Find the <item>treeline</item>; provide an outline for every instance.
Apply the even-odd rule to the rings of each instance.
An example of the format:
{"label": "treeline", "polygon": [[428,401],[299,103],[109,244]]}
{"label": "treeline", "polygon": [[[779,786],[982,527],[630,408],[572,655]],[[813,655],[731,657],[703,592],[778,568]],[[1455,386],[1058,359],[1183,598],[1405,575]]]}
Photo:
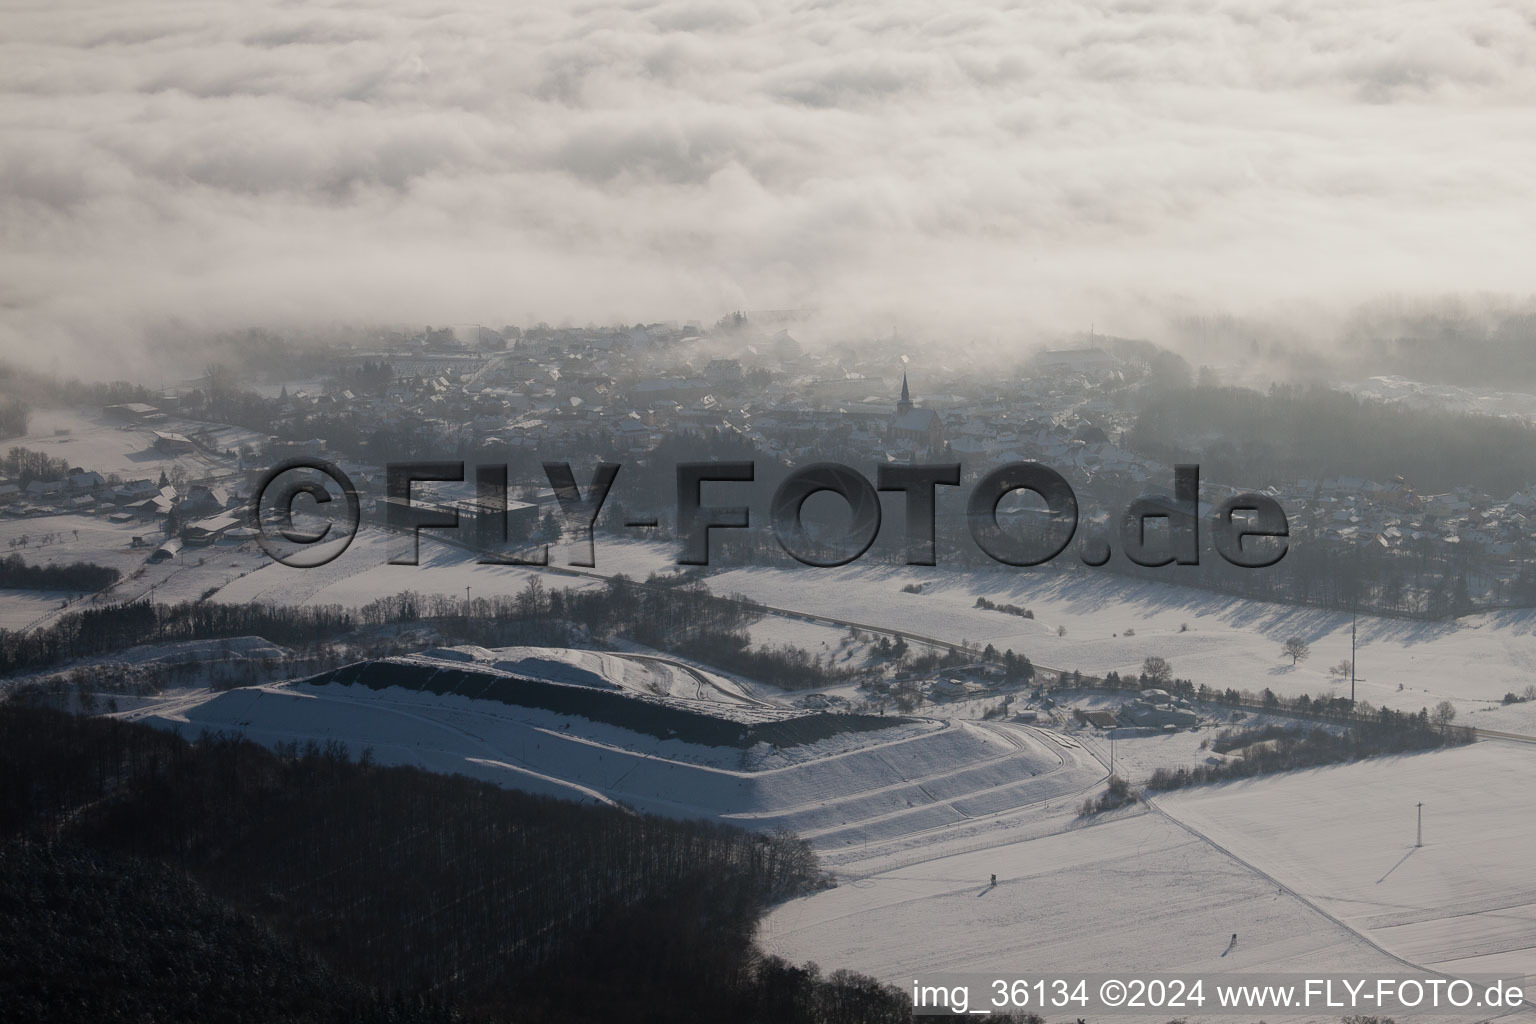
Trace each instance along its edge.
{"label": "treeline", "polygon": [[830,668],[808,651],[788,645],[752,648],[749,635],[741,632],[718,631],[697,634],[674,641],[657,642],[659,647],[737,674],[787,690],[820,688],[844,682],[858,674],[855,670]]}
{"label": "treeline", "polygon": [[1025,607],[1012,604],[994,602],[985,597],[977,597],[974,607],[989,610],[993,610],[1029,619],[1034,619],[1033,611]]}
{"label": "treeline", "polygon": [[1118,775],[1112,775],[1108,778],[1105,790],[1096,797],[1087,797],[1079,808],[1079,817],[1085,818],[1133,803],[1137,800],[1139,795],[1131,789],[1129,782]]}
{"label": "treeline", "polygon": [[336,605],[295,606],[255,603],[229,604],[206,601],[156,605],[144,600],[66,614],[45,628],[29,631],[0,630],[0,674],[47,668],[65,660],[102,654],[139,644],[255,635],[283,645],[302,649],[335,641],[362,626],[432,624],[445,634],[489,646],[529,641],[529,624],[541,624],[550,643],[581,636],[601,641],[622,636],[649,645],[680,651],[709,651],[740,665],[753,665],[775,674],[779,685],[787,685],[798,670],[815,671],[797,655],[784,651],[756,652],[743,649],[744,627],[762,615],[758,605],[743,596],[716,596],[696,577],[654,577],[641,583],[620,575],[598,588],[575,590],[546,588],[536,576],[518,593],[464,600],[407,591],[374,600],[354,613]]}
{"label": "treeline", "polygon": [[1131,449],[1170,465],[1197,456],[1204,476],[1257,489],[1288,480],[1357,476],[1388,484],[1400,476],[1419,493],[1439,493],[1465,485],[1502,497],[1536,480],[1536,428],[1505,418],[1428,409],[1370,399],[1320,386],[1274,385],[1266,395],[1247,388],[1202,386],[1152,392],[1128,438]]}
{"label": "treeline", "polygon": [[1453,303],[1438,308],[1403,311],[1398,309],[1369,311],[1357,317],[1346,343],[1338,346],[1332,358],[1344,374],[1364,376],[1389,373],[1429,382],[1487,386],[1504,392],[1536,380],[1536,314],[1527,309],[1472,310]]}
{"label": "treeline", "polygon": [[0,630],[0,675],[47,668],[67,660],[105,654],[139,644],[256,635],[285,646],[302,647],[324,643],[355,628],[353,617],[339,606],[281,606],[257,603],[225,604],[210,602],[184,602],[163,605],[141,600],[68,613],[45,627],[28,631]]}
{"label": "treeline", "polygon": [[117,569],[80,561],[65,565],[29,565],[19,555],[13,554],[0,559],[0,589],[20,589],[86,591],[92,592],[103,589],[117,582],[121,575]]}
{"label": "treeline", "polygon": [[[256,635],[304,653],[338,641],[362,627],[431,624],[442,636],[490,647],[532,642],[546,644],[606,642],[621,638],[683,655],[787,689],[817,688],[854,678],[858,671],[832,668],[807,652],[787,645],[772,648],[752,647],[746,627],[764,615],[760,604],[742,595],[713,594],[699,575],[686,574],[635,580],[619,574],[598,587],[578,589],[548,588],[533,575],[519,592],[465,600],[406,591],[376,599],[353,613],[338,605],[290,606],[257,603],[231,604],[204,601],[157,605],[144,600],[66,614],[44,628],[28,631],[0,631],[0,674],[44,670],[70,659],[99,655],[141,644]],[[905,641],[881,638],[882,657],[904,657],[907,652]],[[387,654],[388,640],[375,636],[362,645]],[[1024,659],[1012,666],[1027,677],[1033,670]]]}
{"label": "treeline", "polygon": [[1225,730],[1211,745],[1219,753],[1238,752],[1241,756],[1188,768],[1157,768],[1145,784],[1147,789],[1159,791],[1394,754],[1428,750],[1471,743],[1476,735],[1472,729],[1431,724],[1427,712],[1407,713],[1382,708],[1374,721],[1357,723],[1336,732],[1317,726],[1269,726],[1241,731]]}
{"label": "treeline", "polygon": [[[803,841],[710,823],[672,820],[526,795],[469,779],[349,760],[340,746],[271,751],[234,737],[206,737],[193,744],[171,733],[113,720],[81,718],[10,702],[0,706],[0,840],[6,844],[0,949],[16,949],[39,933],[54,936],[47,955],[22,955],[28,971],[0,979],[0,1019],[64,1019],[82,1002],[98,1008],[92,1019],[178,1019],[174,1013],[132,1014],[152,994],[158,1007],[192,1005],[236,963],[252,962],[246,981],[229,989],[247,1011],[202,1019],[335,1019],[322,1010],[307,1018],[287,1011],[334,973],[346,983],[319,1001],[322,1008],[360,992],[364,1006],[417,1008],[391,1020],[447,1019],[445,1006],[481,1018],[522,1022],[727,1019],[749,1022],[905,1021],[910,1015],[903,993],[842,971],[827,977],[762,955],[752,943],[757,923],[768,904],[822,884],[815,859]],[[178,971],[187,949],[200,949],[200,969]],[[58,908],[65,889],[78,894],[80,906]],[[131,891],[112,880],[150,880]],[[62,961],[55,951],[69,949],[83,959]]]}
{"label": "treeline", "polygon": [[443,596],[424,596],[408,592],[378,599],[358,611],[359,622],[375,624],[429,620],[463,633],[468,641],[491,646],[503,645],[507,626],[534,621],[545,623],[561,637],[571,633],[598,642],[622,638],[695,659],[785,689],[817,688],[844,681],[855,673],[829,668],[808,652],[794,647],[754,648],[744,628],[763,616],[760,604],[740,594],[720,595],[713,593],[698,574],[652,575],[642,582],[619,573],[599,587],[579,589],[546,588],[536,575],[517,593],[462,601]]}
{"label": "treeline", "polygon": [[660,642],[669,637],[736,630],[756,620],[763,613],[756,603],[738,594],[727,597],[713,594],[699,576],[651,576],[642,583],[622,574],[607,579],[600,587],[577,589],[549,588],[535,575],[516,593],[476,597],[468,601],[444,595],[422,595],[408,590],[376,599],[358,610],[357,622],[369,625],[462,621],[472,631],[478,622],[493,632],[499,624],[531,620],[555,620],[577,628],[597,639],[623,635],[642,643]]}
{"label": "treeline", "polygon": [[13,445],[0,460],[0,470],[23,488],[36,479],[45,482],[61,480],[68,474],[69,464],[66,460],[50,456],[46,453]]}
{"label": "treeline", "polygon": [[[1087,676],[1078,670],[1059,673],[1054,682],[1053,689],[1092,688],[1136,692],[1149,688],[1157,688],[1187,700],[1325,719],[1345,725],[1385,730],[1389,734],[1411,737],[1415,743],[1430,733],[1447,738],[1453,744],[1471,742],[1475,737],[1475,729],[1449,724],[1455,716],[1455,707],[1443,701],[1432,714],[1426,707],[1417,712],[1405,712],[1339,696],[1279,695],[1267,687],[1259,692],[1231,687],[1217,688],[1172,676],[1170,667],[1164,661],[1162,667],[1171,674],[1158,676],[1122,674],[1112,670],[1102,677]],[[1423,749],[1422,745],[1402,749]]]}
{"label": "treeline", "polygon": [[1122,675],[1113,669],[1102,677],[1087,676],[1077,670],[1061,673],[1056,680],[1057,687],[1069,689],[1085,687],[1125,691],[1135,693],[1148,688],[1162,689],[1174,697],[1233,706],[1254,706],[1300,714],[1355,719],[1374,716],[1376,709],[1365,702],[1353,703],[1345,697],[1311,697],[1305,693],[1291,697],[1278,695],[1270,687],[1258,692],[1231,687],[1215,688],[1203,683],[1198,685],[1187,679],[1172,677],[1170,665],[1163,661],[1165,674],[1153,676],[1145,672]]}

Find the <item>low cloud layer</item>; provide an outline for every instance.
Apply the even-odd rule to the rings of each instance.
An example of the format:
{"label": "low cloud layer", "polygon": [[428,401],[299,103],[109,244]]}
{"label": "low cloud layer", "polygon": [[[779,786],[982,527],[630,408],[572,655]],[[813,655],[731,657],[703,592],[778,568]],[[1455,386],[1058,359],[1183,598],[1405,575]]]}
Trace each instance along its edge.
{"label": "low cloud layer", "polygon": [[399,324],[707,318],[735,308],[819,307],[830,327],[1001,342],[1082,327],[1143,332],[1172,317],[1212,313],[1264,318],[1376,300],[1460,292],[1527,296],[1536,206],[1536,10],[1521,2],[1067,0],[958,7],[930,0],[753,3],[740,0],[522,6],[475,0],[313,4],[83,1],[7,8],[0,63],[0,343],[7,355],[85,377],[129,371],[159,331],[367,321]]}

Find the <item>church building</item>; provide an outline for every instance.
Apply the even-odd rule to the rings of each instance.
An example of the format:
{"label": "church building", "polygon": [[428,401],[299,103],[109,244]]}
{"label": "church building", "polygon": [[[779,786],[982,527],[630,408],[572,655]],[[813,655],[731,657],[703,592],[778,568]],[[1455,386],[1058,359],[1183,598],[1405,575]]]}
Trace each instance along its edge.
{"label": "church building", "polygon": [[915,408],[911,399],[907,377],[904,372],[900,397],[897,403],[895,414],[891,417],[887,429],[887,441],[911,446],[915,450],[925,449],[936,452],[943,447],[943,423],[934,410]]}

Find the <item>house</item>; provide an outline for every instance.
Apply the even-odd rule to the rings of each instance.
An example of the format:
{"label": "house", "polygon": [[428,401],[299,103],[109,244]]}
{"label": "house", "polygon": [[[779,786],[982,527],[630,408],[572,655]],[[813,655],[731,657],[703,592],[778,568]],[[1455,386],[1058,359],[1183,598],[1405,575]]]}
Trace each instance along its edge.
{"label": "house", "polygon": [[66,488],[72,491],[90,491],[104,486],[107,481],[100,473],[78,469],[71,469],[65,481]]}
{"label": "house", "polygon": [[113,499],[121,504],[149,498],[158,493],[160,487],[152,480],[145,477],[125,482],[113,490]]}
{"label": "house", "polygon": [[196,444],[182,434],[177,433],[154,431],[154,447],[161,452],[171,455],[189,454],[195,452]]}
{"label": "house", "polygon": [[205,545],[213,543],[230,530],[239,526],[246,518],[241,511],[223,513],[197,521],[188,525],[184,532],[186,543],[194,545]]}
{"label": "house", "polygon": [[174,558],[182,552],[183,542],[178,538],[172,538],[165,541],[151,553],[147,560],[152,563],[160,563]]}
{"label": "house", "polygon": [[984,688],[979,685],[957,677],[951,677],[934,681],[930,687],[930,694],[936,700],[950,700],[962,698]]}
{"label": "house", "polygon": [[633,452],[648,449],[651,445],[652,437],[650,429],[632,414],[613,428],[614,441],[624,450]]}
{"label": "house", "polygon": [[217,512],[228,507],[230,500],[228,490],[222,486],[197,484],[191,487],[182,505],[184,514],[193,515]]}
{"label": "house", "polygon": [[149,421],[161,414],[155,406],[144,403],[123,403],[104,407],[103,412],[107,418],[128,423],[140,423]]}
{"label": "house", "polygon": [[1163,728],[1171,726],[1179,728],[1193,726],[1198,723],[1198,716],[1191,706],[1184,702],[1160,702],[1158,698],[1142,698],[1121,707],[1119,717],[1125,724],[1146,727]]}
{"label": "house", "polygon": [[[478,545],[482,539],[481,535],[484,531],[493,547],[498,546],[502,537],[526,538],[537,528],[539,512],[537,504],[505,498],[501,501],[483,501],[476,497],[453,502],[451,508],[458,513],[460,536],[469,538]],[[505,533],[500,517],[505,514]],[[386,499],[386,503],[400,504]]]}

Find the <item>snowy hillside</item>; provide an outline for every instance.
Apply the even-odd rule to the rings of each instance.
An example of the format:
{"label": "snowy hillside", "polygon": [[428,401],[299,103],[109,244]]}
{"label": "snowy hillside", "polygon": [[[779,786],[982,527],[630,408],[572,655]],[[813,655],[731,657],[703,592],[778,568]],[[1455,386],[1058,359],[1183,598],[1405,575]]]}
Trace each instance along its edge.
{"label": "snowy hillside", "polygon": [[[1157,814],[1136,813],[1088,828],[1070,828],[1070,817],[1060,817],[1039,837],[890,868],[871,863],[868,873],[847,879],[835,889],[790,902],[768,916],[760,933],[769,948],[791,959],[835,963],[904,986],[915,976],[945,971],[1042,975],[1049,972],[1150,972],[1391,971],[1402,966],[1265,879]],[[1233,931],[1242,937],[1230,956],[1221,956]]]}
{"label": "snowy hillside", "polygon": [[[1020,726],[843,715],[749,704],[659,696],[626,686],[655,668],[633,657],[519,648],[485,651],[461,648],[349,667],[312,680],[203,694],[122,715],[186,732],[237,731],[264,744],[341,741],[356,754],[368,748],[377,760],[475,776],[516,788],[601,800],[671,815],[717,818],[761,829],[791,828],[824,849],[851,849],[995,816],[1049,800],[1070,801],[1095,785],[1106,773],[1082,747]],[[585,672],[581,682],[518,679],[505,666],[530,664],[567,679]],[[716,744],[687,740],[702,728],[682,715],[715,721]],[[629,702],[614,712],[603,700]]]}
{"label": "snowy hillside", "polygon": [[[1183,791],[1157,798],[1158,807],[1404,958],[1445,971],[1490,972],[1536,976],[1536,877],[1532,871],[1531,823],[1536,820],[1536,745],[1487,741],[1462,748],[1311,770],[1246,782]],[[1417,847],[1418,803],[1423,802],[1424,846]]]}
{"label": "snowy hillside", "polygon": [[[1171,566],[1167,583],[1134,581],[1116,575],[1004,569],[972,571],[856,564],[837,569],[755,568],[720,570],[706,579],[715,593],[740,593],[775,608],[959,642],[1019,650],[1040,666],[1100,674],[1111,670],[1134,674],[1149,654],[1167,658],[1177,675],[1217,688],[1271,689],[1283,695],[1348,695],[1349,684],[1328,670],[1350,656],[1351,619],[1347,614],[1299,606],[1239,599],[1176,585],[1179,577]],[[1501,706],[1505,693],[1523,691],[1536,674],[1536,610],[1514,610],[1435,622],[1363,616],[1358,620],[1358,699],[1413,711],[1449,698],[1470,726],[1536,734],[1536,702]],[[421,566],[387,565],[387,538],[365,530],[344,556],[319,570],[295,570],[274,564],[229,583],[215,600],[358,605],[401,590],[460,595],[466,585],[511,595],[536,575],[548,586],[596,586],[590,578],[502,566],[480,566],[465,551],[423,540]],[[674,545],[604,539],[598,544],[596,575],[627,574],[634,578],[676,570]],[[815,652],[835,642],[836,628],[770,616],[753,631],[758,643],[795,642]],[[1295,635],[1310,643],[1310,658],[1293,667],[1281,644]],[[977,597],[1030,608],[1033,620],[975,606]],[[902,593],[903,585],[922,582],[921,594]]]}

